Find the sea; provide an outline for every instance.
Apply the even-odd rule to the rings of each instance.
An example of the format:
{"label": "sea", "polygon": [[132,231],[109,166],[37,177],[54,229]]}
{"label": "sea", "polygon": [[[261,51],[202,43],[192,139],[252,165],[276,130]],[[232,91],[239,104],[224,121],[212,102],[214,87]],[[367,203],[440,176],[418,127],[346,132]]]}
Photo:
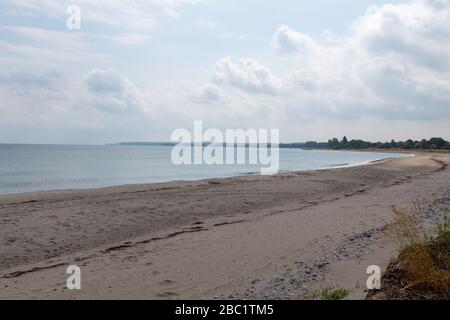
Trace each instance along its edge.
{"label": "sea", "polygon": [[[84,189],[106,187],[130,184],[138,184],[177,181],[199,180],[204,179],[230,177],[242,175],[259,174],[261,166],[248,164],[220,165],[176,165],[171,161],[172,146],[146,145],[105,145],[101,146],[67,145],[37,145],[15,144],[0,144],[0,194],[22,193],[29,192],[72,189]],[[404,157],[409,155],[392,153],[339,151],[289,149],[279,149],[279,168],[281,172],[292,171],[303,171],[359,165],[382,159]]]}

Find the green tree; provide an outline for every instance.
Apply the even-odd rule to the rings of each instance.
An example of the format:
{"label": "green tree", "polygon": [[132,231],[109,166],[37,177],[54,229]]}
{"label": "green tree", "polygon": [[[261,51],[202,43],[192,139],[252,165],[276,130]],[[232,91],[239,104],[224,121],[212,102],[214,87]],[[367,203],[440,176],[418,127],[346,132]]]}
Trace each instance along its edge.
{"label": "green tree", "polygon": [[334,138],[330,140],[329,139],[328,144],[329,148],[335,149],[339,149],[340,147],[340,143],[338,139],[336,138]]}
{"label": "green tree", "polygon": [[436,149],[440,149],[444,148],[447,143],[444,139],[440,138],[434,138],[436,137],[429,139],[429,143],[433,146],[435,146]]}
{"label": "green tree", "polygon": [[414,149],[415,145],[414,146],[414,141],[410,139],[408,140],[407,141],[403,143],[402,148],[403,149]]}

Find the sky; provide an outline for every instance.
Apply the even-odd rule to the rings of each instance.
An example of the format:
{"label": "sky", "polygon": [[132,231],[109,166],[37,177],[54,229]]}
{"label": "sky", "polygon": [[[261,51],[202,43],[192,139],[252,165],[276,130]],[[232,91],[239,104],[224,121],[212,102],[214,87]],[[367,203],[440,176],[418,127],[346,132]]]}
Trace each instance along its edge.
{"label": "sky", "polygon": [[[437,136],[450,140],[450,0],[383,1],[379,0],[319,0],[313,1],[273,0],[2,0],[0,4],[0,143],[100,144],[127,141],[168,141],[173,131],[179,128],[192,130],[194,121],[202,120],[205,128],[230,129],[280,129],[281,141],[288,142],[316,140],[321,141],[343,136],[374,141],[419,139]],[[80,11],[80,28],[68,28],[74,17],[67,9],[74,4]]]}

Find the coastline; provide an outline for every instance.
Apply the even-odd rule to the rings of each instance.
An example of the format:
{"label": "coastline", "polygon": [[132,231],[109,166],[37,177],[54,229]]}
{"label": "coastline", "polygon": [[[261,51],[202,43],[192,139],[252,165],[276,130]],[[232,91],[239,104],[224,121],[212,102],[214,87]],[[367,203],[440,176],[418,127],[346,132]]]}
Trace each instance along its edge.
{"label": "coastline", "polygon": [[[417,153],[415,157],[381,160],[368,165],[312,171],[283,173],[272,177],[250,176],[92,189],[31,193],[0,196],[0,219],[2,231],[0,246],[0,279],[4,288],[0,292],[0,298],[47,298],[66,299],[117,298],[157,299],[162,298],[186,299],[243,298],[252,299],[277,298],[298,299],[309,290],[327,284],[351,288],[353,298],[363,298],[364,288],[356,288],[356,283],[365,284],[365,268],[372,263],[384,267],[398,247],[383,234],[384,227],[391,217],[390,206],[411,206],[413,200],[420,198],[424,206],[444,196],[450,186],[449,157],[444,154]],[[84,274],[83,290],[76,292],[65,289],[65,267],[69,264],[79,264]]]}
{"label": "coastline", "polygon": [[[77,188],[67,188],[33,191],[0,193],[0,201],[2,197],[28,195],[33,195],[47,193],[72,192],[83,191],[93,191],[105,189],[135,187],[149,187],[153,185],[157,185],[169,183],[200,182],[215,179],[227,179],[259,175],[259,172],[244,172],[246,173],[235,174],[227,176],[180,180],[172,180],[143,183],[132,183],[112,185],[108,185],[99,187]],[[313,169],[297,170],[280,170],[276,175],[285,174],[294,174],[304,172],[309,172],[338,169],[351,167],[366,166],[375,163],[377,163],[396,158],[394,157],[387,157],[382,159],[372,160],[368,160],[352,163],[337,164]],[[417,152],[399,152],[389,152],[388,150],[379,152],[375,150],[343,150],[321,149],[314,149],[320,151],[337,152],[335,151],[358,152],[376,153],[405,154],[414,157]]]}

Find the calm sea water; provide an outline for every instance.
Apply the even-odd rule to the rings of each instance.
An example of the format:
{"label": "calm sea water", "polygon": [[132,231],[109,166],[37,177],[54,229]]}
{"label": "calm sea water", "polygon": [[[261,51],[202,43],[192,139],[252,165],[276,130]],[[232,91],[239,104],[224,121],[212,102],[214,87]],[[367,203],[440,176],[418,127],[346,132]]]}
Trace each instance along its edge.
{"label": "calm sea water", "polygon": [[[250,173],[259,172],[260,165],[238,165],[208,166],[204,165],[182,166],[176,166],[172,164],[170,156],[172,148],[163,146],[74,146],[52,145],[16,145],[0,144],[0,194],[65,189],[93,188],[128,184],[162,182],[178,180],[195,180],[209,178],[227,177]],[[328,168],[344,165],[354,165],[380,159],[406,156],[398,154],[358,152],[324,151],[307,151],[296,149],[280,149],[280,171],[295,171]]]}

